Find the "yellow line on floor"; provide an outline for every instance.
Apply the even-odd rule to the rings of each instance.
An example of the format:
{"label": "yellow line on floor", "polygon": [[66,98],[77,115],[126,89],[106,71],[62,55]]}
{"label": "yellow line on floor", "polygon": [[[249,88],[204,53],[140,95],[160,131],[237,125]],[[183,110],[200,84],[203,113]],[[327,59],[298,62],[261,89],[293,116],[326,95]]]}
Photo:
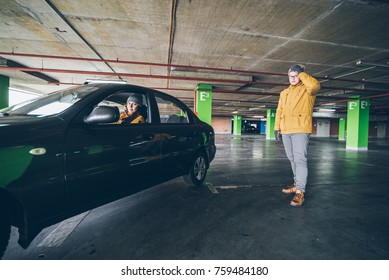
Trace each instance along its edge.
{"label": "yellow line on floor", "polygon": [[212,193],[216,194],[220,193],[216,190],[216,187],[215,189],[211,183],[206,183],[207,187],[209,188]]}

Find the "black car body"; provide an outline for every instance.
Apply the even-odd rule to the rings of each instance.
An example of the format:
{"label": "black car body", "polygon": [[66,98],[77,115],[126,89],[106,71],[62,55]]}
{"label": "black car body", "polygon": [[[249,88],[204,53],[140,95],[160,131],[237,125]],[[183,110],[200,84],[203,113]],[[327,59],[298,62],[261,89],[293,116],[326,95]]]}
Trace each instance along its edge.
{"label": "black car body", "polygon": [[[142,190],[146,188],[183,175],[185,181],[192,185],[201,185],[205,178],[207,170],[216,153],[213,128],[200,120],[185,104],[170,95],[150,89],[131,85],[103,84],[91,84],[49,94],[41,99],[0,110],[0,256],[3,254],[8,243],[11,225],[17,227],[19,232],[19,244],[25,249],[42,229],[69,217]],[[134,93],[142,94],[146,122],[141,124],[116,124],[128,96]]]}

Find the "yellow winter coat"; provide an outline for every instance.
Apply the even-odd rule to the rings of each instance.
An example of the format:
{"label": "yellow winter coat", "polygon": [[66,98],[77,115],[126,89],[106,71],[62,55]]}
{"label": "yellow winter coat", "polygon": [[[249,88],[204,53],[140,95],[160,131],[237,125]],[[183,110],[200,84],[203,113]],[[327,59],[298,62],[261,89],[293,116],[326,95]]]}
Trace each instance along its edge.
{"label": "yellow winter coat", "polygon": [[298,84],[290,86],[281,92],[276,113],[276,118],[274,128],[274,130],[279,130],[281,134],[304,133],[312,133],[312,116],[316,95],[320,89],[320,84],[315,78],[304,72],[301,72],[298,76],[300,80]]}
{"label": "yellow winter coat", "polygon": [[120,114],[119,121],[115,123],[120,124],[122,124],[124,122],[133,124],[144,123],[145,123],[145,120],[143,116],[137,113],[137,114],[130,117],[126,112],[123,112]]}

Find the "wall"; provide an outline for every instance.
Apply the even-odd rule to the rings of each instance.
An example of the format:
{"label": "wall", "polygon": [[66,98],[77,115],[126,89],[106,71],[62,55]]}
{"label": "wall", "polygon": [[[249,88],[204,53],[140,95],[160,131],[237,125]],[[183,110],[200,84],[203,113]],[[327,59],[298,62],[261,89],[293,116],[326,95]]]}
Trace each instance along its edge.
{"label": "wall", "polygon": [[385,138],[387,133],[387,124],[384,122],[378,122],[377,125],[377,138]]}
{"label": "wall", "polygon": [[328,119],[317,119],[316,126],[316,136],[321,137],[330,137],[330,120]]}
{"label": "wall", "polygon": [[221,118],[223,117],[213,117],[212,120],[212,125],[215,131],[215,133],[227,134],[231,134],[232,133],[231,126],[231,118],[227,117]]}
{"label": "wall", "polygon": [[336,139],[339,135],[339,119],[337,118],[335,119],[331,119],[330,122],[330,137],[336,137]]}

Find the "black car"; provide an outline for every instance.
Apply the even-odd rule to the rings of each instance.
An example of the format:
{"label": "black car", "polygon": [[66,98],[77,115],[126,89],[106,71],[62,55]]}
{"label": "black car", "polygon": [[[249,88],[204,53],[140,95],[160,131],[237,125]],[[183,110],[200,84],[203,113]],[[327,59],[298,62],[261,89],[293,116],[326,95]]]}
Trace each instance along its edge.
{"label": "black car", "polygon": [[[183,102],[167,94],[147,88],[130,85],[106,84],[87,84],[47,95],[41,98],[0,110],[0,257],[3,255],[9,241],[11,225],[18,228],[20,245],[25,249],[42,229],[72,216],[182,175],[188,184],[197,186],[203,183],[211,161],[214,159],[216,151],[213,127],[200,120]],[[118,124],[119,117],[129,96],[135,94],[141,95],[144,123],[135,124],[127,123]],[[128,183],[131,176],[131,185]]]}

